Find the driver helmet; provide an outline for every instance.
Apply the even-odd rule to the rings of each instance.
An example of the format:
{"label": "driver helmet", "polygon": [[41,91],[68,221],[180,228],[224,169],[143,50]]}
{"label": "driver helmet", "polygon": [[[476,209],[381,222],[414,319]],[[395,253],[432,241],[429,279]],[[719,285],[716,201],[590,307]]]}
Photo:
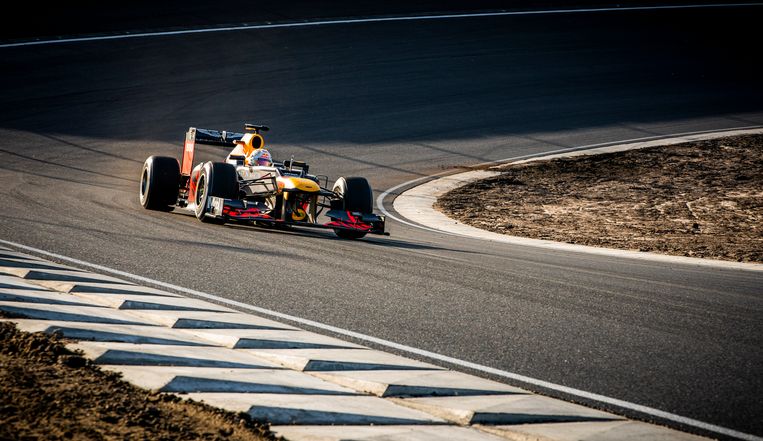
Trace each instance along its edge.
{"label": "driver helmet", "polygon": [[271,166],[273,165],[271,156],[268,150],[264,149],[257,149],[252,152],[247,159],[247,165],[252,166]]}

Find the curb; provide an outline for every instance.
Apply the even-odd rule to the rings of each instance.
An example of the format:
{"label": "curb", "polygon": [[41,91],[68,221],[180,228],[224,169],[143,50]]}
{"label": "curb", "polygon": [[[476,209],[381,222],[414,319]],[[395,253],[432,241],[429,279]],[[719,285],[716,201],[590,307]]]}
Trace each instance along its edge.
{"label": "curb", "polygon": [[[475,170],[435,179],[409,189],[398,196],[393,203],[394,210],[403,217],[429,229],[471,238],[531,247],[625,258],[672,264],[680,264],[725,269],[756,271],[763,271],[763,264],[736,262],[668,255],[646,252],[597,247],[499,234],[476,228],[462,223],[434,209],[433,205],[439,196],[464,185],[501,174],[494,170]],[[688,142],[714,139],[731,136],[763,133],[763,128],[747,129],[706,133],[639,142],[635,142],[552,154],[515,161],[500,162],[496,168],[506,164],[519,164],[544,160],[624,151],[659,146],[673,145]]]}
{"label": "curb", "polygon": [[0,246],[0,310],[24,317],[0,319],[14,324],[22,331],[58,333],[77,342],[68,344],[105,369],[120,372],[127,381],[144,388],[183,396],[231,411],[248,413],[254,420],[271,424],[271,431],[295,441],[352,439],[500,441],[510,439],[578,440],[598,435],[614,441],[645,439],[698,441],[706,438],[624,418],[614,414],[538,395],[518,388],[358,345],[217,305],[52,262]]}

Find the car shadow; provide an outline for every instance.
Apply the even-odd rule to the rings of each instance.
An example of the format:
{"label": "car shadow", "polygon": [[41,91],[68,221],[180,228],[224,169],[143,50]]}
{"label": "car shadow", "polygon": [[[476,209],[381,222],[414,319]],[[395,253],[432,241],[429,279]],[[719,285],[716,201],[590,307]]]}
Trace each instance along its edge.
{"label": "car shadow", "polygon": [[440,246],[418,243],[395,239],[388,236],[379,236],[375,235],[369,236],[359,239],[345,239],[335,236],[333,232],[329,230],[293,227],[279,228],[254,225],[249,225],[245,223],[226,223],[223,227],[234,229],[259,233],[276,234],[282,234],[299,237],[303,237],[318,238],[330,241],[335,241],[348,244],[353,243],[362,246],[387,247],[399,249],[424,250],[455,251],[472,254],[472,252],[464,250]]}

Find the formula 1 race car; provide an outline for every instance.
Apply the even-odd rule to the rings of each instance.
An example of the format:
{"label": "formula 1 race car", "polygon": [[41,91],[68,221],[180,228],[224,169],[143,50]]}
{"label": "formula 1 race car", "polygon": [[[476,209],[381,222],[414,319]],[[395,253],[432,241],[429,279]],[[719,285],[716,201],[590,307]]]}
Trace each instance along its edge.
{"label": "formula 1 race car", "polygon": [[[201,222],[222,223],[230,221],[247,222],[265,226],[295,226],[332,229],[340,238],[357,239],[369,234],[385,235],[385,217],[372,213],[373,199],[371,187],[364,177],[340,177],[329,191],[327,187],[328,177],[309,174],[309,165],[292,159],[281,162],[274,162],[265,148],[262,133],[270,129],[266,126],[245,124],[245,134],[191,127],[187,132],[181,162],[172,157],[150,156],[144,163],[140,183],[140,203],[146,209],[170,211],[175,208],[193,213]],[[216,145],[233,149],[223,162],[193,163],[195,144]],[[328,222],[319,224],[318,218],[325,208]]]}

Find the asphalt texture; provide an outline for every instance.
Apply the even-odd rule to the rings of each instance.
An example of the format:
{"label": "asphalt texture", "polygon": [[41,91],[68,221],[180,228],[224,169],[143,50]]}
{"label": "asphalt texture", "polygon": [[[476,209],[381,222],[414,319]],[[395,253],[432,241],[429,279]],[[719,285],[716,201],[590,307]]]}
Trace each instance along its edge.
{"label": "asphalt texture", "polygon": [[[759,54],[757,26],[763,16],[763,7],[598,13],[359,24],[230,32],[1,49],[0,76],[0,238],[473,362],[655,408],[748,433],[763,435],[763,355],[763,278],[760,273],[699,268],[504,245],[432,233],[389,221],[391,235],[347,242],[322,231],[279,231],[243,226],[206,226],[191,216],[142,210],[137,197],[140,169],[147,155],[178,155],[188,126],[236,130],[245,122],[267,123],[271,151],[277,159],[299,158],[332,181],[340,176],[367,176],[377,194],[409,180],[461,166],[568,147],[651,136],[763,124],[763,96],[757,64]],[[196,159],[223,158],[226,150],[204,146]]]}

